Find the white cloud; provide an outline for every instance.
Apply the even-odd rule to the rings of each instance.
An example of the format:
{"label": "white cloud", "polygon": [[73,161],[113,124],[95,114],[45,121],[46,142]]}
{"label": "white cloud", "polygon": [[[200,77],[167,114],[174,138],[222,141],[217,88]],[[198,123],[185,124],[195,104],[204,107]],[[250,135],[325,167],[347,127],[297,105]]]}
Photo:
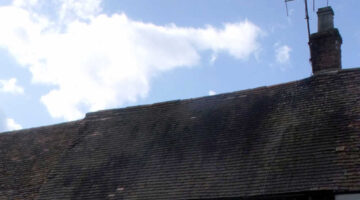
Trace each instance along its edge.
{"label": "white cloud", "polygon": [[290,59],[290,53],[292,50],[289,46],[285,45],[279,46],[276,44],[275,46],[276,60],[278,63],[283,64],[288,63]]}
{"label": "white cloud", "polygon": [[79,17],[83,19],[93,18],[94,14],[95,14],[100,12],[101,10],[100,3],[101,5],[101,0],[59,0],[61,6],[60,10],[59,15],[62,20],[72,16]]}
{"label": "white cloud", "polygon": [[13,4],[14,6],[23,7],[33,6],[37,4],[38,2],[38,0],[13,0]]}
{"label": "white cloud", "polygon": [[211,56],[209,63],[212,65],[213,64],[214,64],[217,58],[217,56],[214,52]]}
{"label": "white cloud", "polygon": [[22,129],[22,126],[16,122],[15,121],[14,119],[10,118],[6,118],[6,123],[5,121],[6,125],[6,131],[10,131]]}
{"label": "white cloud", "polygon": [[6,131],[7,127],[6,129],[6,118],[0,109],[0,133],[4,131]]}
{"label": "white cloud", "polygon": [[[261,29],[247,20],[235,23],[226,23],[221,29],[210,26],[203,28],[179,27],[173,24],[162,26],[131,20],[124,14],[116,14],[109,16],[101,14],[100,0],[58,0],[57,19],[55,20],[37,13],[32,9],[14,4],[6,7],[0,7],[0,25],[2,29],[0,33],[0,47],[6,48],[15,58],[22,65],[31,71],[33,82],[42,84],[53,85],[54,89],[41,97],[41,101],[47,108],[52,117],[61,118],[71,120],[83,117],[84,112],[120,106],[128,102],[134,102],[139,98],[146,97],[150,89],[149,80],[157,74],[180,67],[193,67],[200,63],[201,52],[211,50],[214,56],[219,52],[225,52],[237,59],[244,60],[258,51],[259,46],[258,40],[262,33]],[[34,5],[44,0],[34,1]]]}
{"label": "white cloud", "polygon": [[208,92],[209,97],[210,96],[212,96],[217,94],[215,91],[211,90]]}
{"label": "white cloud", "polygon": [[0,92],[15,94],[22,94],[24,93],[24,89],[21,86],[17,85],[17,80],[14,78],[12,78],[8,80],[0,80]]}
{"label": "white cloud", "polygon": [[22,129],[22,126],[15,121],[15,120],[11,118],[7,118],[2,112],[0,109],[0,133],[5,131],[9,131]]}

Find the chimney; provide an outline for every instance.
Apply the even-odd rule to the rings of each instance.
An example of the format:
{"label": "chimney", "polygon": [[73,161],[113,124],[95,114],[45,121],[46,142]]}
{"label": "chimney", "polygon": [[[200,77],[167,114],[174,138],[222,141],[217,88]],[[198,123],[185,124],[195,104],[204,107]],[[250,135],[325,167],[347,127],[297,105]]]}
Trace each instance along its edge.
{"label": "chimney", "polygon": [[309,42],[311,55],[312,70],[313,74],[317,74],[332,71],[336,71],[341,69],[341,49],[342,39],[338,29],[334,28],[334,13],[332,8],[330,6],[318,9],[318,33],[311,34]]}

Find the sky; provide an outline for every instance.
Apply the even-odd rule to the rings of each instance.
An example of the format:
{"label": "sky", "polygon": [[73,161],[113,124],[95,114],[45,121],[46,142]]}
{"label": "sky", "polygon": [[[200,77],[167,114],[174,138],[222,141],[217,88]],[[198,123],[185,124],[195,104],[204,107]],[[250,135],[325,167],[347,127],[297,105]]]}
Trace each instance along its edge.
{"label": "sky", "polygon": [[[82,119],[86,113],[100,110],[126,107],[180,99],[194,98],[277,84],[302,79],[311,76],[308,41],[303,0],[295,0],[288,3],[288,14],[283,0],[154,0],[1,0],[0,8],[0,132],[41,126]],[[333,7],[335,14],[335,25],[339,30],[343,38],[342,52],[343,68],[360,67],[360,27],[358,21],[360,17],[360,0],[330,0],[329,5]],[[317,31],[317,23],[316,10],[327,5],[326,0],[316,0],[315,5],[309,0],[310,29],[312,33]]]}

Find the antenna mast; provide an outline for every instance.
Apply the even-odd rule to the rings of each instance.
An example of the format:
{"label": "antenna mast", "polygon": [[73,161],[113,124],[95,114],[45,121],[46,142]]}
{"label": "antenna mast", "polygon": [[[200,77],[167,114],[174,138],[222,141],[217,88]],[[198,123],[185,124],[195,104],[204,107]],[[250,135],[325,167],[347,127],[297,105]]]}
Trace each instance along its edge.
{"label": "antenna mast", "polygon": [[[308,41],[308,44],[310,49],[310,53],[311,55],[310,39],[310,24],[309,20],[308,7],[308,1],[306,0],[304,0],[305,6],[305,17],[307,24]],[[288,11],[287,2],[292,1],[294,0],[285,0],[286,7],[287,13],[288,15]],[[315,0],[313,0],[313,11],[315,8]],[[310,61],[311,63],[311,58]]]}
{"label": "antenna mast", "polygon": [[310,40],[310,29],[309,20],[308,9],[308,5],[307,0],[304,0],[305,4],[305,11],[306,17],[305,18],[307,22],[307,26],[308,34],[309,42]]}

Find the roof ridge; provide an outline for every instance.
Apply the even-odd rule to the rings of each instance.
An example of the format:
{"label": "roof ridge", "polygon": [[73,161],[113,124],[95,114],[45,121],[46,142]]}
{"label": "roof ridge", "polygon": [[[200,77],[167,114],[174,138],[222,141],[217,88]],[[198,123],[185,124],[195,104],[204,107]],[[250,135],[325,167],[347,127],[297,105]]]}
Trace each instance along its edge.
{"label": "roof ridge", "polygon": [[279,88],[277,87],[282,87],[287,85],[296,84],[305,80],[309,80],[315,78],[331,75],[346,73],[356,71],[360,71],[360,67],[358,68],[350,68],[338,70],[336,72],[328,73],[322,73],[318,74],[308,77],[297,80],[266,86],[261,86],[253,88],[249,88],[244,90],[240,90],[231,92],[223,93],[210,96],[202,96],[193,98],[183,99],[179,99],[161,102],[139,105],[132,106],[121,108],[108,109],[102,110],[86,113],[85,120],[92,120],[98,118],[102,119],[114,116],[125,113],[134,112],[141,110],[141,111],[148,108],[157,108],[161,107],[168,106],[180,103],[189,103],[195,101],[207,99],[212,101],[213,100],[217,101],[218,100],[223,100],[227,98],[232,95],[236,95],[234,98],[242,97],[242,95],[248,95],[249,93],[254,94],[265,90]]}
{"label": "roof ridge", "polygon": [[[84,120],[91,120],[99,117],[102,119],[109,117],[116,116],[120,114],[139,111],[143,111],[145,109],[150,109],[159,108],[176,104],[180,104],[189,103],[196,101],[202,100],[217,101],[244,97],[250,94],[255,94],[261,92],[270,88],[274,88],[297,83],[307,79],[312,78],[310,77],[302,79],[268,86],[259,86],[259,87],[236,91],[218,94],[210,96],[202,96],[193,98],[183,99],[172,100],[168,101],[153,103],[141,105],[129,106],[129,107],[109,109],[91,112],[87,113]],[[235,96],[232,98],[228,97]]]}
{"label": "roof ridge", "polygon": [[75,124],[79,123],[85,119],[78,119],[80,120],[69,121],[53,124],[46,125],[34,127],[27,128],[16,130],[1,132],[0,131],[0,136],[3,135],[7,135],[20,133],[27,132],[34,130],[46,128],[54,128],[54,126],[62,126],[66,124],[67,125]]}

